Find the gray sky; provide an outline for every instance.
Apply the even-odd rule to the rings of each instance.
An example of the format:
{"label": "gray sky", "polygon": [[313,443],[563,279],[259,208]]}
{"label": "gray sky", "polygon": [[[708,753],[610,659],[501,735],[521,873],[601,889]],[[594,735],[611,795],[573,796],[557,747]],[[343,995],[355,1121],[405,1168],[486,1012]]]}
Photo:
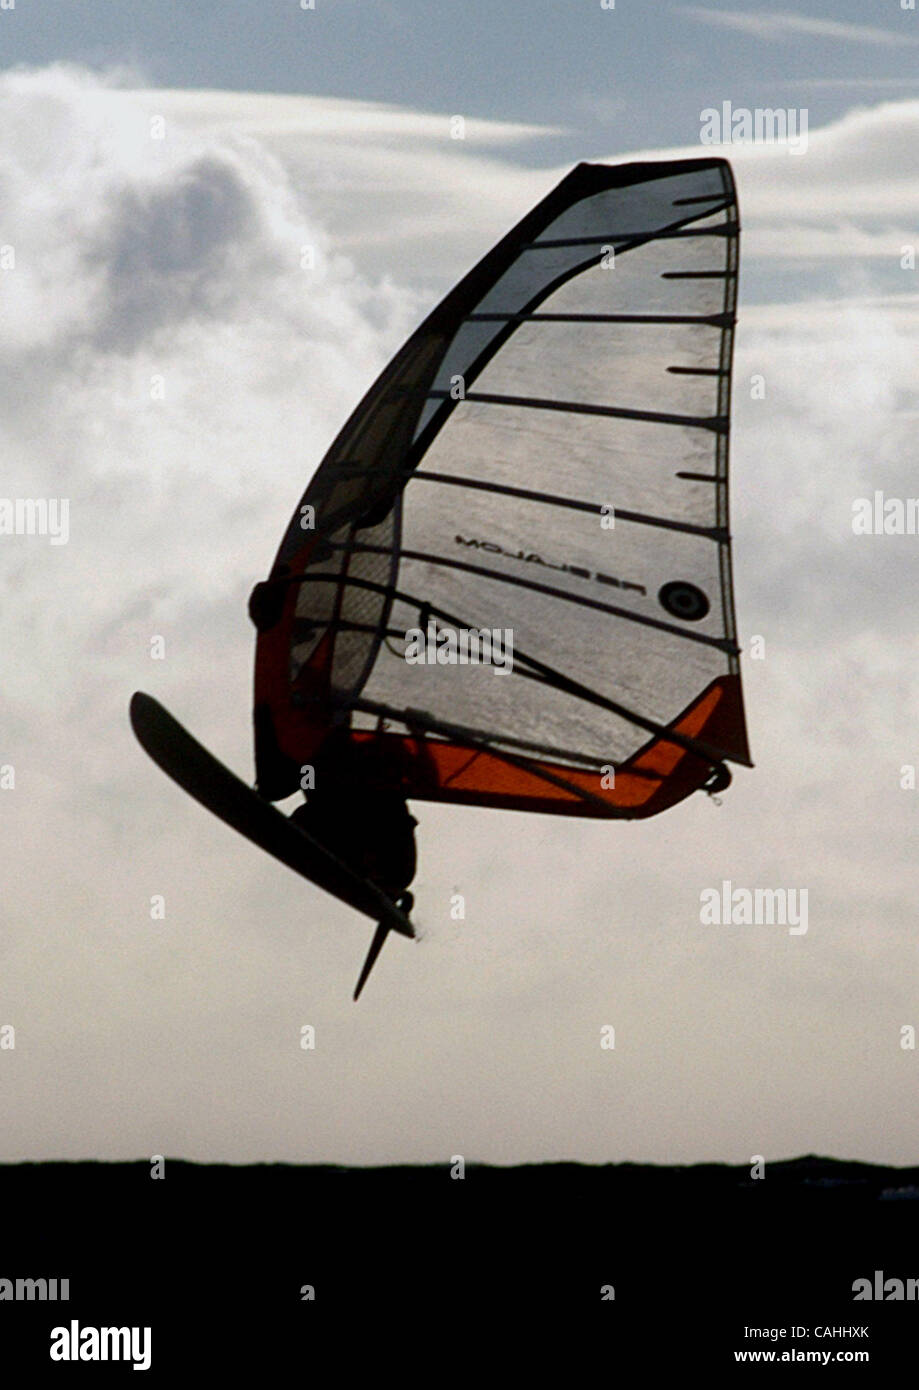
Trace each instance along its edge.
{"label": "gray sky", "polygon": [[[900,1049],[900,1028],[918,1024],[912,833],[919,793],[900,788],[901,766],[918,763],[914,537],[852,535],[854,497],[915,495],[917,277],[900,259],[919,238],[918,16],[893,3],[760,7],[529,5],[519,8],[317,0],[314,13],[289,5],[18,4],[0,15],[0,245],[15,246],[15,269],[2,272],[5,496],[70,498],[70,538],[0,537],[3,724],[0,763],[16,767],[4,805],[0,1023],[16,1026],[16,1050],[0,1050],[0,1158],[125,1157],[162,1152],[203,1160],[480,1161],[775,1159],[806,1151],[914,1163],[916,1053]],[[227,763],[248,776],[253,631],[244,610],[307,479],[347,413],[420,316],[578,159],[700,154],[700,112],[729,99],[736,106],[807,107],[807,152],[733,146],[744,229],[734,415],[732,507],[740,641],[765,638],[765,660],[742,659],[755,772],[738,771],[720,809],[699,796],[653,821],[622,826],[423,806],[417,915],[424,940],[389,945],[359,1006],[349,1000],[370,927],[235,837],[171,786],[135,746],[125,714],[132,689],[152,691]],[[809,931],[699,924],[699,892],[726,879],[739,886],[807,888]],[[452,892],[466,894],[466,922],[449,920]],[[300,269],[302,245],[318,247],[317,269]],[[449,138],[452,115],[467,117],[466,140]],[[315,1051],[298,1047],[303,1024],[317,1028]],[[154,894],[166,897],[166,920],[149,919]],[[604,1024],[616,1027],[615,1051],[599,1047]],[[165,638],[166,660],[149,657],[153,637]]]}

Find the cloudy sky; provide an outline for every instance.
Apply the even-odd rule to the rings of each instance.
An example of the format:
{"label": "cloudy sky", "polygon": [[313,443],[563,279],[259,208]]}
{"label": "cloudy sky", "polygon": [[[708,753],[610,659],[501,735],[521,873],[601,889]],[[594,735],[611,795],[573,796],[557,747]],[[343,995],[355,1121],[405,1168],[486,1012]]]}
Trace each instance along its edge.
{"label": "cloudy sky", "polygon": [[[893,0],[786,6],[578,4],[327,0],[207,4],[20,1],[0,14],[0,246],[14,248],[1,275],[4,497],[69,499],[69,539],[0,537],[2,685],[3,836],[0,1025],[15,1026],[15,1050],[0,1050],[0,1158],[175,1156],[201,1160],[390,1161],[744,1161],[810,1152],[915,1163],[916,1053],[900,1047],[901,1028],[919,1025],[914,829],[919,792],[901,787],[903,765],[919,765],[915,536],[852,535],[854,498],[915,496],[919,282],[907,249],[919,242],[919,16]],[[732,105],[808,110],[807,151],[733,145],[744,230],[733,439],[735,577],[754,771],[739,770],[720,808],[698,796],[652,822],[616,825],[422,806],[416,912],[423,940],[389,945],[359,1006],[349,1000],[370,927],[210,819],[144,759],[126,721],[131,691],[151,690],[231,766],[250,776],[251,585],[265,575],[292,508],[337,428],[400,342],[451,284],[578,161],[699,155],[702,110]],[[699,924],[700,892],[727,879],[740,886],[808,889],[808,931]],[[449,919],[453,892],[466,895],[466,921]],[[316,1050],[299,1048],[302,1025],[316,1028]],[[166,920],[150,920],[152,896],[165,898]],[[600,1048],[603,1025],[616,1027],[615,1051]],[[450,139],[452,116],[465,116],[465,140]],[[316,268],[301,269],[302,246],[316,247]]]}

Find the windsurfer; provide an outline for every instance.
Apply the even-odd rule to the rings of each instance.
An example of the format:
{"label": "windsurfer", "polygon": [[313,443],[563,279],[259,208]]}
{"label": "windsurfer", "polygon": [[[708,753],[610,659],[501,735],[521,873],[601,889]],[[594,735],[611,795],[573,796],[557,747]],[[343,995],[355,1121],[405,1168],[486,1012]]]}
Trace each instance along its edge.
{"label": "windsurfer", "polygon": [[314,762],[315,786],[308,794],[306,802],[292,813],[291,820],[321,843],[352,870],[373,883],[406,913],[411,911],[414,896],[407,891],[416,871],[415,818],[409,813],[405,793],[405,766],[400,748],[388,746],[384,737],[376,736],[356,740],[346,726],[341,726],[327,735]]}

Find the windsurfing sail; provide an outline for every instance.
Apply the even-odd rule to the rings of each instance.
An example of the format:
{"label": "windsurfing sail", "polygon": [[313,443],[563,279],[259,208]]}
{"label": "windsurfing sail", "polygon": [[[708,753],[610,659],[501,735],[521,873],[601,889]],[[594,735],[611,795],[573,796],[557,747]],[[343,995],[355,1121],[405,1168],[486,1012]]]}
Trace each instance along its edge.
{"label": "windsurfing sail", "polygon": [[354,740],[380,739],[401,758],[409,797],[554,813],[644,818],[728,779],[726,761],[750,765],[741,691],[728,524],[729,409],[738,276],[739,222],[732,170],[722,158],[614,166],[581,163],[471,270],[408,339],[357,407],[326,454],[292,519],[268,579],[256,587],[249,607],[257,628],[255,715],[257,788],[271,800],[288,796],[333,724],[345,724]]}

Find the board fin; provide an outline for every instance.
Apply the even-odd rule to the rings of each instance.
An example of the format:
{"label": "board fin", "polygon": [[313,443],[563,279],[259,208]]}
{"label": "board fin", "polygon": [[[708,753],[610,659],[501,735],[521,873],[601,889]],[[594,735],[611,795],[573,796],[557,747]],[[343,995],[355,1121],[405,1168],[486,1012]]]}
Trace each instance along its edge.
{"label": "board fin", "polygon": [[[384,919],[378,924],[353,994],[353,999],[355,1003],[359,997],[392,927],[391,923]],[[394,901],[394,906],[408,918],[414,906],[414,895],[408,890],[404,890]]]}
{"label": "board fin", "polygon": [[391,927],[385,922],[381,922],[377,927],[373,937],[363,966],[353,994],[353,1001],[357,1001],[387,938]]}

